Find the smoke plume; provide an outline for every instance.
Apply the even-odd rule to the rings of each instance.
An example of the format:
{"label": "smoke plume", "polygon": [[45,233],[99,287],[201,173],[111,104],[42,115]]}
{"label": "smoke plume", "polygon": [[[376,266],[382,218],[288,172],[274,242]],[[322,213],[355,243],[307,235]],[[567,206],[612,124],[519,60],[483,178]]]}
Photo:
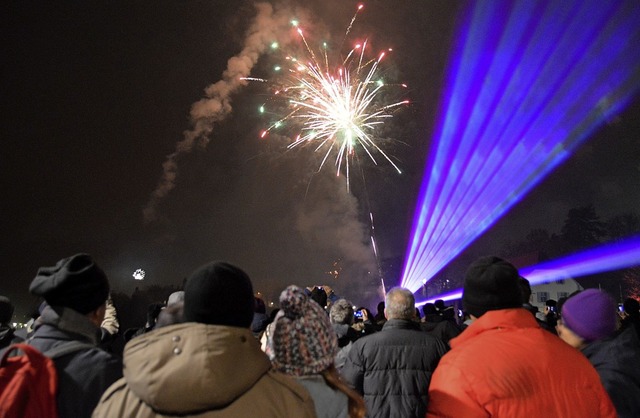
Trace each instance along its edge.
{"label": "smoke plume", "polygon": [[320,188],[314,193],[315,199],[307,201],[297,209],[296,227],[306,241],[313,247],[325,252],[332,253],[341,258],[347,264],[356,265],[362,268],[375,272],[376,267],[374,255],[370,244],[370,237],[367,226],[358,219],[359,208],[357,199],[346,190],[343,177],[330,176],[319,176],[316,185]]}
{"label": "smoke plume", "polygon": [[158,220],[158,206],[174,187],[178,172],[178,157],[182,154],[189,153],[197,146],[203,148],[207,146],[215,123],[223,120],[232,112],[231,95],[248,82],[241,78],[249,76],[251,70],[258,60],[260,56],[275,39],[281,40],[282,35],[288,26],[288,13],[283,10],[275,11],[272,5],[265,3],[259,3],[255,5],[257,13],[247,32],[242,51],[237,55],[229,59],[221,80],[205,88],[205,97],[193,104],[190,111],[191,130],[185,131],[183,139],[177,142],[175,151],[167,156],[163,164],[163,173],[146,206],[143,210],[144,222],[148,223]]}

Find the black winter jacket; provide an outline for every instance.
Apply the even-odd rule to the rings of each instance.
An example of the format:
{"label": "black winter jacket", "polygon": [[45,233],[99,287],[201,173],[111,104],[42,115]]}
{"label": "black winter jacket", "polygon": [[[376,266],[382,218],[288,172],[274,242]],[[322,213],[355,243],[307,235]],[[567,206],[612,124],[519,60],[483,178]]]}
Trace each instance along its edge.
{"label": "black winter jacket", "polygon": [[[93,348],[89,347],[55,359],[54,361],[58,375],[58,392],[57,396],[58,414],[60,418],[89,418],[103,393],[108,387],[122,376],[122,364],[121,360],[97,347]],[[84,316],[68,308],[53,308],[49,306],[42,313],[30,344],[42,352],[45,352],[68,341],[75,340],[96,346],[98,340],[99,328],[94,325]]]}
{"label": "black winter jacket", "polygon": [[597,371],[603,384],[613,403],[620,418],[635,418],[640,417],[640,342],[634,328],[630,326],[615,337],[591,343],[581,350]]}
{"label": "black winter jacket", "polygon": [[364,396],[368,417],[400,417],[405,418],[418,417],[423,418],[426,414],[428,399],[428,389],[432,374],[440,359],[447,352],[447,346],[443,341],[422,331],[417,323],[407,320],[391,319],[386,322],[381,331],[354,342],[341,375],[353,388]]}

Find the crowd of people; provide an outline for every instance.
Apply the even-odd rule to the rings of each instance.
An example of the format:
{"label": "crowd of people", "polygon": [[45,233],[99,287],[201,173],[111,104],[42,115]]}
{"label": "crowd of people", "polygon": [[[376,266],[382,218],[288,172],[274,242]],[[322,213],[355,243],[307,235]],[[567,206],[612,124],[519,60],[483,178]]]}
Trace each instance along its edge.
{"label": "crowd of people", "polygon": [[[0,347],[3,357],[12,354],[10,346],[17,342],[25,342],[47,355],[75,342],[73,350],[52,358],[57,372],[57,417],[158,417],[181,416],[216,417],[449,417],[527,417],[545,414],[557,417],[639,417],[640,409],[640,304],[634,299],[626,300],[622,314],[609,294],[597,289],[582,290],[555,304],[538,317],[530,303],[531,288],[513,265],[499,257],[482,257],[470,265],[465,275],[462,300],[463,318],[442,301],[417,309],[412,291],[399,287],[388,290],[375,315],[365,307],[355,308],[352,302],[338,297],[329,286],[300,287],[292,284],[280,293],[279,308],[268,313],[263,301],[255,296],[250,278],[241,268],[224,262],[212,262],[193,271],[181,290],[170,294],[165,302],[150,307],[146,323],[132,332],[120,332],[117,311],[111,302],[108,278],[90,255],[77,254],[49,267],[40,267],[28,290],[44,300],[29,333],[21,336],[10,325],[14,309],[7,297],[0,296]],[[123,337],[127,342],[122,353],[109,352],[109,342]]]}

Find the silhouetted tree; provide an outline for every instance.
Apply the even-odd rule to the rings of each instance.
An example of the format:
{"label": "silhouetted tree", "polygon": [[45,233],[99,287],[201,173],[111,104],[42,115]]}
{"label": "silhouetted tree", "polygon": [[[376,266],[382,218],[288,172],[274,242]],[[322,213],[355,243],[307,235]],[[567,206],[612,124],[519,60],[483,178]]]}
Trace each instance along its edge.
{"label": "silhouetted tree", "polygon": [[606,223],[606,227],[607,235],[613,240],[621,239],[640,233],[640,216],[634,213],[628,212],[610,218]]}
{"label": "silhouetted tree", "polygon": [[597,214],[593,205],[570,209],[564,223],[561,233],[562,239],[566,245],[567,251],[571,251],[591,247],[597,245],[606,234],[605,225]]}
{"label": "silhouetted tree", "polygon": [[503,243],[501,253],[504,257],[509,258],[519,257],[525,254],[537,253],[540,261],[547,260],[556,257],[561,254],[562,250],[561,239],[557,234],[550,234],[548,230],[540,228],[530,230],[524,240],[518,241],[508,240]]}

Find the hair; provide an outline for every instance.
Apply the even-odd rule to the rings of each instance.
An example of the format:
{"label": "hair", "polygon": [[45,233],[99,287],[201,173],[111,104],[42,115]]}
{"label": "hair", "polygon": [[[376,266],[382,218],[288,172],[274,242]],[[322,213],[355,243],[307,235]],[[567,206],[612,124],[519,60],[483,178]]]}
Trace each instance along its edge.
{"label": "hair", "polygon": [[388,319],[403,319],[410,320],[414,318],[415,312],[415,300],[412,292],[407,289],[399,287],[393,287],[387,294],[385,299],[386,313]]}
{"label": "hair", "polygon": [[331,324],[343,324],[350,325],[353,323],[354,313],[353,309],[351,305],[348,301],[344,299],[340,299],[335,302],[331,307],[329,316]]}
{"label": "hair", "polygon": [[364,418],[366,411],[365,403],[361,395],[354,390],[347,386],[341,378],[334,365],[331,365],[330,367],[321,372],[324,379],[328,386],[345,394],[348,398],[348,414],[350,418]]}

